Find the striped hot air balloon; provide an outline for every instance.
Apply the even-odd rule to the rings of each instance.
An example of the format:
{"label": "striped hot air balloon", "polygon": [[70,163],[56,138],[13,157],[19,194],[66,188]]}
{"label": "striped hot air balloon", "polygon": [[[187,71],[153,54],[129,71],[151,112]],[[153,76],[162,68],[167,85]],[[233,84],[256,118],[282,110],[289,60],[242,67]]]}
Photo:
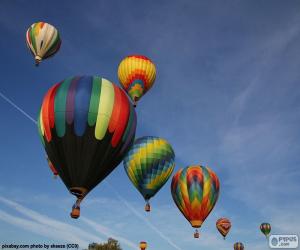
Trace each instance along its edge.
{"label": "striped hot air balloon", "polygon": [[38,22],[33,24],[28,28],[28,29],[26,33],[26,43],[31,52],[35,58],[36,66],[44,59],[48,58],[54,55],[59,49],[61,45],[61,41],[59,33],[55,27],[45,22]]}
{"label": "striped hot air balloon", "polygon": [[128,94],[133,101],[135,106],[137,101],[151,88],[154,83],[156,76],[156,69],[154,63],[150,59],[145,56],[139,55],[131,55],[123,59],[119,65],[118,70],[118,77],[121,84]]}
{"label": "striped hot air balloon", "polygon": [[[210,168],[201,166],[190,166],[179,170],[173,177],[171,187],[171,191],[173,199],[178,208],[181,212],[194,228],[200,228],[205,219],[206,219],[214,207],[217,201],[219,194],[219,180],[217,176]],[[197,229],[193,237],[198,238],[199,236]]]}
{"label": "striped hot air balloon", "polygon": [[244,246],[243,243],[240,242],[236,242],[233,247],[234,247],[234,250],[244,250]]}
{"label": "striped hot air balloon", "polygon": [[78,198],[73,208],[71,215],[74,219],[79,217],[80,203],[87,193],[91,190],[113,171],[116,166],[122,161],[125,154],[134,141],[136,126],[136,113],[125,92],[114,84],[103,78],[95,76],[70,77],[50,88],[44,98],[38,120],[40,137],[50,160],[56,168],[59,175],[70,192]]}
{"label": "striped hot air balloon", "polygon": [[267,237],[268,237],[271,231],[271,225],[268,223],[263,223],[260,225],[260,229],[263,234]]}
{"label": "striped hot air balloon", "polygon": [[150,136],[146,136],[137,139],[131,148],[126,155],[124,159],[124,167],[127,174],[129,178],[134,185],[142,195],[147,203],[144,209],[149,212],[150,208],[149,199],[155,195],[162,187],[166,183],[173,171],[175,164],[175,155],[173,150],[170,144],[164,139],[159,137]]}
{"label": "striped hot air balloon", "polygon": [[229,219],[225,218],[221,218],[217,220],[216,225],[217,229],[224,238],[224,240],[226,236],[230,230],[231,226],[231,223]]}
{"label": "striped hot air balloon", "polygon": [[141,241],[139,245],[141,250],[146,250],[147,247],[147,243],[145,241]]}

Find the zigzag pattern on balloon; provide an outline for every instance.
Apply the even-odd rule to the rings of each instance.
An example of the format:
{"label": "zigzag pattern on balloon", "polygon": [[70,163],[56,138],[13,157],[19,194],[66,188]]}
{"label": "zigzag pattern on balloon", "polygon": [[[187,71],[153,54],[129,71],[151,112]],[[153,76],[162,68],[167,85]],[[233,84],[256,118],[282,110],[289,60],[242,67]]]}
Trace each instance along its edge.
{"label": "zigzag pattern on balloon", "polygon": [[167,180],[171,174],[173,170],[175,165],[174,160],[175,155],[173,150],[166,140],[156,137],[147,136],[137,139],[130,150],[127,154],[124,159],[124,167],[127,174],[130,179],[134,185],[136,187],[146,200],[150,199],[163,185]]}
{"label": "zigzag pattern on balloon", "polygon": [[171,187],[172,196],[176,205],[185,217],[191,224],[193,227],[197,228],[201,226],[203,222],[212,210],[218,198],[219,194],[219,182],[218,178],[214,172],[207,167],[197,166],[190,166],[179,170],[173,177]]}

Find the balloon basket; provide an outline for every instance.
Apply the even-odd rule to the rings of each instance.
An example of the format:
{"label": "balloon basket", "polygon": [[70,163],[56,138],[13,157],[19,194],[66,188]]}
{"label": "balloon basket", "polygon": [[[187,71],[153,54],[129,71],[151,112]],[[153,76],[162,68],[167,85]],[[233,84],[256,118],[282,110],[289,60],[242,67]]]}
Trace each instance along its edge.
{"label": "balloon basket", "polygon": [[70,214],[71,218],[76,219],[78,219],[80,216],[80,207],[75,207],[77,208],[73,208],[71,213]]}
{"label": "balloon basket", "polygon": [[149,203],[148,202],[145,206],[145,210],[146,212],[150,212],[151,211],[151,207]]}

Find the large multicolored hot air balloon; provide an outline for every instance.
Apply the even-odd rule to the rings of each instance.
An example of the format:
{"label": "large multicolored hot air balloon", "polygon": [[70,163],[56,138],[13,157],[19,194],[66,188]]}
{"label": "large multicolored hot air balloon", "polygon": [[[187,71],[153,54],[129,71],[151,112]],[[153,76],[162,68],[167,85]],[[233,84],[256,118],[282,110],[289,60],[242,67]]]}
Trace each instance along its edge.
{"label": "large multicolored hot air balloon", "polygon": [[47,156],[47,160],[50,170],[52,171],[54,179],[55,178],[57,178],[58,174],[58,173],[56,169]]}
{"label": "large multicolored hot air balloon", "polygon": [[145,241],[141,241],[140,244],[141,245],[139,245],[141,250],[146,250],[147,247],[147,243]]}
{"label": "large multicolored hot air balloon", "polygon": [[[219,194],[219,186],[220,188],[219,180],[217,176],[209,167],[197,166],[189,166],[183,169],[180,169],[173,177],[171,185],[171,191],[173,199],[178,208],[181,212],[194,228],[200,228],[205,219],[206,219],[214,207],[217,201]],[[193,237],[198,238],[199,236],[197,229]]]}
{"label": "large multicolored hot air balloon", "polygon": [[119,65],[118,70],[118,77],[121,84],[128,94],[133,101],[135,107],[137,101],[151,88],[155,80],[156,76],[156,69],[154,63],[148,58],[144,56],[140,55],[131,55],[123,59]]}
{"label": "large multicolored hot air balloon", "polygon": [[268,237],[271,231],[271,225],[268,223],[263,223],[260,225],[260,229],[263,234],[267,237]]}
{"label": "large multicolored hot air balloon", "polygon": [[221,218],[217,220],[216,225],[217,229],[224,238],[224,240],[226,236],[230,230],[231,226],[231,223],[229,219],[225,218]]}
{"label": "large multicolored hot air balloon", "polygon": [[142,195],[147,203],[144,209],[149,212],[150,208],[149,199],[155,195],[167,181],[172,173],[175,166],[175,155],[173,150],[170,144],[166,140],[159,137],[150,136],[146,136],[137,139],[127,154],[124,158],[124,167],[127,174],[129,178],[134,185]]}
{"label": "large multicolored hot air balloon", "polygon": [[71,215],[74,218],[78,218],[80,214],[80,204],[83,198],[98,184],[108,175],[112,172],[117,165],[122,161],[124,156],[134,141],[136,126],[136,113],[125,92],[117,86],[106,79],[95,76],[80,76],[69,78],[57,84],[50,88],[44,98],[42,105],[38,122],[40,136],[50,161],[53,163],[60,177],[71,193],[78,198],[73,208]]}
{"label": "large multicolored hot air balloon", "polygon": [[236,242],[234,245],[234,250],[244,250],[244,246],[243,243],[239,242]]}
{"label": "large multicolored hot air balloon", "polygon": [[54,55],[59,49],[61,45],[61,41],[60,36],[56,28],[53,26],[47,23],[43,22],[39,22],[32,24],[28,29],[26,33],[26,42],[28,47],[33,55],[35,59],[36,66],[44,59],[48,58]]}

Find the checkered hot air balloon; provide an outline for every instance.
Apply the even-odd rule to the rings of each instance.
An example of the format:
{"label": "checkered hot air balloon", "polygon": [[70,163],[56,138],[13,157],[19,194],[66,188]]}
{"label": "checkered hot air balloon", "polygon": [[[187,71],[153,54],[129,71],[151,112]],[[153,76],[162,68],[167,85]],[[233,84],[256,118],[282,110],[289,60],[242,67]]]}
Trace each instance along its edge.
{"label": "checkered hot air balloon", "polygon": [[263,223],[260,225],[260,229],[263,234],[267,237],[268,237],[271,231],[271,225],[268,223]]}
{"label": "checkered hot air balloon", "polygon": [[26,43],[28,48],[29,48],[35,59],[36,66],[44,59],[48,58],[52,56],[59,50],[61,45],[61,41],[59,33],[55,27],[45,22],[39,22],[32,24],[28,29],[26,33]]}
{"label": "checkered hot air balloon", "polygon": [[235,250],[244,250],[244,246],[243,243],[239,242],[236,242],[233,247],[234,249]]}
{"label": "checkered hot air balloon", "polygon": [[231,226],[231,223],[229,219],[225,218],[221,218],[217,220],[216,225],[217,229],[224,238],[224,240],[226,236],[230,230]]}
{"label": "checkered hot air balloon", "polygon": [[[214,207],[217,201],[219,194],[219,180],[217,176],[209,167],[197,166],[189,166],[183,169],[180,169],[173,177],[171,185],[171,191],[173,199],[178,208],[184,216],[190,223],[192,227],[196,228],[200,228],[205,219],[206,219]],[[199,237],[199,234],[197,230],[194,235],[195,239]]]}
{"label": "checkered hot air balloon", "polygon": [[173,150],[170,144],[166,140],[159,137],[150,136],[146,136],[137,139],[131,148],[126,155],[124,159],[124,167],[127,174],[129,178],[134,185],[142,195],[147,203],[146,202],[145,211],[149,212],[150,208],[149,199],[155,195],[162,187],[166,183],[173,171],[175,164],[175,155]]}
{"label": "checkered hot air balloon", "polygon": [[135,107],[137,101],[151,88],[154,83],[156,76],[156,69],[154,63],[150,59],[145,56],[139,55],[131,55],[123,59],[119,65],[118,70],[118,77],[121,84],[124,89],[128,94],[133,101]]}
{"label": "checkered hot air balloon", "polygon": [[39,133],[49,159],[55,167],[60,177],[70,192],[78,198],[73,207],[71,218],[78,218],[80,214],[80,204],[83,198],[97,185],[117,167],[132,144],[134,139],[136,127],[136,113],[125,92],[120,88],[106,79],[95,76],[81,76],[69,78],[57,84],[50,88],[44,98],[38,120]]}

